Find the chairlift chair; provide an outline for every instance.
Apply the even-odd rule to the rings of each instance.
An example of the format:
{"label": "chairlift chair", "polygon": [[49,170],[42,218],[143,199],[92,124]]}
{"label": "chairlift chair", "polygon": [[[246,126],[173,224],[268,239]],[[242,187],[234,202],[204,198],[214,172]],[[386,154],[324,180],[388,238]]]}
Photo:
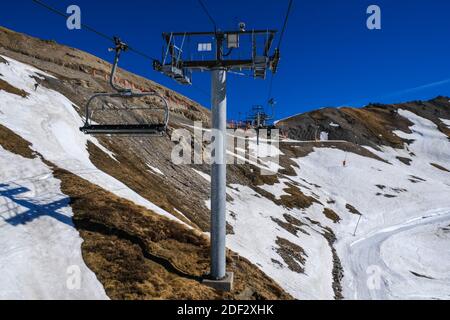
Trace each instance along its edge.
{"label": "chairlift chair", "polygon": [[[115,83],[115,75],[121,53],[128,50],[128,46],[119,39],[115,37],[115,48],[109,50],[115,51],[115,57],[109,81],[110,85],[115,92],[111,93],[98,93],[93,95],[88,101],[85,108],[85,124],[79,129],[84,133],[94,135],[100,134],[125,135],[163,136],[167,129],[169,118],[169,109],[167,101],[161,96],[155,92],[133,92],[132,89],[122,88]],[[125,124],[114,124],[110,123],[104,124],[98,124],[92,120],[93,115],[98,109],[93,106],[93,102],[102,98],[121,98],[131,102],[135,98],[143,98],[145,97],[154,97],[160,99],[162,103],[162,108],[157,108],[164,110],[163,120],[157,123]],[[128,112],[132,110],[143,110],[152,111],[156,108],[135,106],[130,108],[118,108],[112,110]],[[103,102],[101,110],[106,111],[105,105]]]}

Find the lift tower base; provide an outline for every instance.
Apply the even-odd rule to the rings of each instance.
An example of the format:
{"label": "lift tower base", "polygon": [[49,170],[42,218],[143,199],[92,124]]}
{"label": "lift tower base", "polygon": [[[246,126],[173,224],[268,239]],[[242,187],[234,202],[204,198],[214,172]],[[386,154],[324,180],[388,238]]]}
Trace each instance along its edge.
{"label": "lift tower base", "polygon": [[227,272],[225,278],[224,278],[220,280],[214,280],[205,278],[202,282],[202,284],[212,288],[218,290],[218,291],[229,292],[233,291],[234,279],[234,273],[232,272]]}

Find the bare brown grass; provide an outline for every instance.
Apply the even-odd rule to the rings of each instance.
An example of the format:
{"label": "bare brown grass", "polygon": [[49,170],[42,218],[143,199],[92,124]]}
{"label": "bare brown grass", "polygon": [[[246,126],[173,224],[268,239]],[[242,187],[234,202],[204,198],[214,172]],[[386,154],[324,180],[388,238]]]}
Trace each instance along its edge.
{"label": "bare brown grass", "polygon": [[25,91],[17,88],[13,86],[4,80],[2,79],[0,79],[0,90],[6,91],[6,92],[17,95],[23,98],[26,98],[29,94]]}
{"label": "bare brown grass", "polygon": [[137,299],[231,299],[244,292],[253,292],[247,299],[286,299],[291,298],[282,289],[245,259],[237,257],[229,252],[228,262],[236,277],[235,292],[228,294],[223,294],[202,285],[198,280],[208,272],[209,260],[209,243],[207,238],[197,231],[155,214],[126,200],[117,197],[104,190],[60,169],[55,169],[55,174],[62,182],[62,191],[72,197],[71,205],[75,213],[74,221],[85,241],[83,245],[83,254],[87,264],[97,275],[107,290],[109,296],[116,299],[132,298]]}
{"label": "bare brown grass", "polygon": [[291,271],[299,273],[304,273],[304,265],[306,261],[307,255],[303,248],[291,242],[286,239],[278,237],[276,243],[279,247],[277,248],[277,252],[288,266]]}
{"label": "bare brown grass", "polygon": [[341,220],[341,219],[337,213],[331,209],[327,208],[324,208],[323,212],[326,217],[331,220],[335,223],[339,223]]}
{"label": "bare brown grass", "polygon": [[401,130],[409,131],[408,127],[409,121],[400,117],[397,117],[390,112],[387,108],[371,107],[367,107],[362,109],[346,108],[339,109],[344,113],[357,121],[367,129],[374,137],[379,139],[379,142],[383,144],[387,142],[388,144],[398,148],[403,148],[404,140],[392,132],[400,127]]}
{"label": "bare brown grass", "polygon": [[431,163],[429,164],[436,168],[442,171],[446,172],[450,172],[450,170],[438,164],[434,163]]}
{"label": "bare brown grass", "polygon": [[15,154],[18,154],[26,158],[31,159],[35,157],[35,153],[31,150],[31,144],[23,139],[15,133],[6,127],[0,124],[0,143],[4,149]]}

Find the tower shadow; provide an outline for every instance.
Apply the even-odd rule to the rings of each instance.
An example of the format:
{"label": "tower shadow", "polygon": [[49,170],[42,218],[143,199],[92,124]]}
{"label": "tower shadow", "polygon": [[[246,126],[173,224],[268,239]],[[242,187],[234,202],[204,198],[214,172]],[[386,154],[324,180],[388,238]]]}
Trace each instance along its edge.
{"label": "tower shadow", "polygon": [[12,226],[25,225],[43,216],[47,216],[55,219],[60,222],[72,227],[74,226],[72,218],[58,212],[56,211],[70,205],[70,198],[66,197],[56,201],[46,204],[42,204],[36,203],[29,199],[17,198],[17,196],[30,191],[28,188],[20,186],[17,187],[6,184],[0,184],[0,196],[8,199],[20,206],[29,209],[8,219],[3,218],[4,221]]}

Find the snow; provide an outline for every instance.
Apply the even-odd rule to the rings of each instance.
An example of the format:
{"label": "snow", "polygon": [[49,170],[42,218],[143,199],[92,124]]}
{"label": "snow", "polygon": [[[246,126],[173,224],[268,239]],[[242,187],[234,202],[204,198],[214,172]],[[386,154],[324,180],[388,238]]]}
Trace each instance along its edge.
{"label": "snow", "polygon": [[[414,299],[439,299],[448,300],[450,297],[450,250],[448,250],[450,241],[450,209],[446,210],[441,211],[447,213],[442,216],[422,219],[419,224],[402,232],[398,232],[381,245],[381,257],[391,272],[383,277],[392,284],[393,298]],[[395,295],[396,292],[401,292],[402,296]],[[391,279],[400,278],[396,281]],[[397,254],[401,251],[401,255]]]}
{"label": "snow", "polygon": [[260,186],[260,188],[274,195],[275,197],[275,199],[279,199],[284,195],[288,195],[288,193],[287,193],[283,190],[289,187],[285,183],[289,181],[286,179],[280,179],[280,182],[276,183],[272,185],[268,185],[268,184]]}
{"label": "snow", "polygon": [[259,145],[256,138],[253,138],[248,140],[249,144],[249,150],[252,155],[255,155],[260,158],[273,157],[271,158],[277,157],[283,154],[277,145],[273,143],[275,141],[264,139],[259,139]]}
{"label": "snow", "polygon": [[[51,170],[38,158],[30,160],[11,153],[0,147],[0,221],[0,274],[0,299],[107,299],[106,293],[94,274],[88,269],[83,260],[81,252],[81,246],[82,240],[78,232],[74,227],[71,218],[73,214],[67,196],[61,193],[59,180],[54,178]],[[71,287],[71,268],[80,272],[80,287]],[[9,181],[15,176],[14,182]]]}
{"label": "snow", "polygon": [[290,119],[294,118],[303,114],[305,113],[297,113],[299,114],[295,114],[288,117],[284,118],[274,121],[274,125],[276,125],[280,122]]}
{"label": "snow", "polygon": [[[391,269],[398,269],[402,264],[403,249],[402,244],[396,242],[400,237],[395,236],[401,233],[405,240],[408,234],[403,234],[404,229],[395,227],[418,221],[435,209],[450,208],[450,174],[432,167],[429,163],[436,163],[444,166],[450,162],[450,145],[446,136],[440,132],[435,124],[408,111],[399,110],[400,115],[407,118],[414,124],[411,128],[411,134],[398,131],[394,133],[405,139],[413,139],[413,143],[401,150],[385,147],[380,151],[368,149],[389,163],[330,148],[317,148],[305,158],[292,159],[301,167],[296,169],[297,179],[302,178],[321,187],[313,190],[323,204],[328,199],[333,199],[334,203],[327,205],[343,219],[338,225],[333,225],[326,219],[309,211],[307,213],[322,224],[333,228],[338,238],[336,247],[344,269],[343,289],[345,298],[412,298],[418,293],[411,289],[421,287],[401,285],[412,278],[392,276],[379,291],[369,290],[367,284],[370,268],[374,266],[380,268],[384,274],[395,273]],[[442,297],[441,292],[445,285],[429,285],[421,297]],[[345,207],[349,203],[362,213],[361,222],[353,237],[359,216],[351,214]],[[412,158],[411,166],[402,165],[395,159],[400,156]],[[416,184],[410,181],[412,175],[426,180]],[[436,271],[428,263],[423,266],[433,275]],[[342,166],[343,159],[347,159],[347,167]],[[415,238],[411,237],[407,240],[414,244]],[[376,185],[385,186],[382,191]],[[394,197],[384,197],[385,193]],[[448,263],[445,270],[450,270]]]}
{"label": "snow", "polygon": [[[3,274],[0,278],[0,299],[107,299],[104,289],[84,263],[81,254],[81,238],[71,222],[72,212],[66,196],[62,194],[59,188],[59,181],[54,178],[51,171],[39,159],[27,160],[0,149],[1,179],[0,184],[5,184],[0,201],[2,207],[0,223],[0,270]],[[132,201],[168,218],[184,223],[172,215],[141,196],[116,179],[101,171],[91,162],[87,147],[88,140],[93,143],[109,156],[115,160],[114,154],[101,145],[97,139],[85,135],[78,130],[84,123],[76,111],[73,103],[60,93],[41,86],[34,92],[35,77],[52,77],[44,72],[4,56],[8,63],[0,63],[0,77],[15,87],[30,94],[25,98],[0,90],[0,123],[31,143],[33,149],[38,152],[47,160],[119,196]],[[79,289],[72,290],[65,284],[73,280],[69,275],[79,270],[81,275],[81,284]],[[15,189],[21,187],[24,191],[12,196],[7,193],[10,188]],[[24,212],[31,220],[23,225],[19,219]],[[35,174],[40,177],[25,179]],[[52,203],[56,208],[45,206]]]}
{"label": "snow", "polygon": [[443,118],[440,119],[442,122],[443,123],[448,127],[450,128],[450,120],[448,119],[441,119]]}
{"label": "snow", "polygon": [[328,141],[329,139],[329,134],[326,132],[321,132],[320,135],[320,141]]}
{"label": "snow", "polygon": [[210,175],[206,174],[201,171],[195,169],[191,169],[207,181],[210,182],[211,182],[211,178]]}
{"label": "snow", "polygon": [[165,175],[159,168],[152,166],[149,164],[146,165],[150,168],[151,172],[152,170],[155,174],[156,173],[163,176]]}
{"label": "snow", "polygon": [[[307,228],[309,235],[300,232],[295,236],[279,226],[271,218],[277,218],[284,221],[283,214],[287,213],[302,221],[305,220],[299,210],[288,210],[261,196],[247,186],[237,185],[231,185],[227,192],[233,199],[227,206],[228,215],[227,220],[233,228],[235,234],[227,236],[227,246],[245,257],[258,266],[288,292],[298,299],[332,299],[334,295],[331,286],[332,278],[331,273],[327,271],[332,269],[332,259],[330,250],[326,241],[313,227]],[[276,241],[277,237],[285,239],[303,248],[308,256],[304,275],[290,270],[282,258],[276,251]],[[272,260],[278,261],[281,265]]]}
{"label": "snow", "polygon": [[[359,270],[361,273],[373,266],[378,266],[377,274],[371,275],[377,277],[376,285],[372,287],[368,286],[363,280],[357,283],[358,289],[354,293],[354,299],[448,299],[450,291],[450,264],[448,248],[449,235],[444,233],[441,227],[450,224],[450,209],[444,209],[432,210],[425,215],[397,225],[382,229],[363,238],[351,244],[353,255],[357,257],[351,271]],[[431,280],[424,277],[437,277]]]}

